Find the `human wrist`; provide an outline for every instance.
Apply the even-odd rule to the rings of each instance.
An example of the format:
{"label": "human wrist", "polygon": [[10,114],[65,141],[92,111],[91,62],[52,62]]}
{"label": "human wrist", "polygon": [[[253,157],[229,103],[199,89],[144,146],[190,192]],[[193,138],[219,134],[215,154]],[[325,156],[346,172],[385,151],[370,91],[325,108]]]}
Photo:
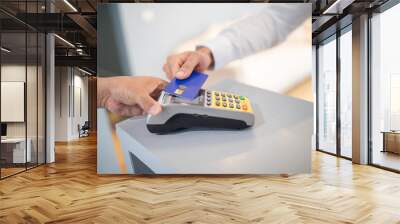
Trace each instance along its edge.
{"label": "human wrist", "polygon": [[207,69],[212,69],[214,66],[214,59],[212,51],[207,47],[203,46],[200,46],[196,48],[196,52],[197,52],[206,57],[207,67]]}

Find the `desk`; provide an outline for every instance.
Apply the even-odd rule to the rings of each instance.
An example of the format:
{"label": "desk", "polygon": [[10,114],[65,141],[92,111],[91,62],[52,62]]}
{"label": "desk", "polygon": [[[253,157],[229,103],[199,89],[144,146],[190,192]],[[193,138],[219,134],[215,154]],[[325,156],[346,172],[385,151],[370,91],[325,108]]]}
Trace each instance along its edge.
{"label": "desk", "polygon": [[380,133],[383,133],[383,151],[381,152],[390,152],[398,154],[400,154],[400,132],[398,131],[384,131]]}
{"label": "desk", "polygon": [[[27,142],[26,153],[25,155],[25,138],[4,138],[6,139],[1,139],[2,150],[1,154],[2,158],[7,162],[4,163],[20,163],[31,162],[31,145],[32,143],[30,138],[27,138]],[[27,161],[24,160],[27,158]]]}
{"label": "desk", "polygon": [[307,173],[311,171],[311,157],[312,145],[311,141],[313,130],[313,107],[312,103],[231,81],[225,81],[209,89],[240,93],[249,97],[252,103],[255,114],[255,125],[251,128],[240,130],[203,130],[185,131],[164,135],[151,134],[146,128],[145,118],[133,118],[117,123],[117,133],[120,139],[121,146],[129,173],[146,174],[273,174],[282,174]]}

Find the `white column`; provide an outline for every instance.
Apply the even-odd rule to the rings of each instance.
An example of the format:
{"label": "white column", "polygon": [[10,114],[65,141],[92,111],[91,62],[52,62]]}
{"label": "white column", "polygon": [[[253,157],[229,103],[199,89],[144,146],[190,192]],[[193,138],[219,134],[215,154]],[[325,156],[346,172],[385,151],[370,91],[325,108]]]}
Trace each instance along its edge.
{"label": "white column", "polygon": [[51,163],[55,161],[55,147],[54,143],[55,129],[55,51],[54,34],[47,34],[46,39],[46,59],[47,63],[46,72],[46,121],[46,163]]}
{"label": "white column", "polygon": [[352,159],[354,163],[363,164],[368,164],[368,15],[362,15],[361,16],[353,20],[352,29],[352,71],[353,75],[352,84],[352,93],[353,97],[352,102]]}

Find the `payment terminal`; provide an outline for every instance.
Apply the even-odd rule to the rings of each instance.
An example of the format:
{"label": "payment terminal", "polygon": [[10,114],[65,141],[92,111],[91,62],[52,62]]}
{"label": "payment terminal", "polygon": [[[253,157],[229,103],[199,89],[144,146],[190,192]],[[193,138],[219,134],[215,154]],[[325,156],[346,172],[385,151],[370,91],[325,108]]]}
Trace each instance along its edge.
{"label": "payment terminal", "polygon": [[252,107],[248,98],[239,94],[210,90],[201,89],[198,96],[192,100],[189,100],[172,95],[163,91],[157,101],[163,106],[163,111],[156,116],[148,115],[146,121],[147,129],[152,133],[164,134],[178,130],[196,127],[204,128],[227,129],[243,129],[252,126],[254,123],[254,115]]}

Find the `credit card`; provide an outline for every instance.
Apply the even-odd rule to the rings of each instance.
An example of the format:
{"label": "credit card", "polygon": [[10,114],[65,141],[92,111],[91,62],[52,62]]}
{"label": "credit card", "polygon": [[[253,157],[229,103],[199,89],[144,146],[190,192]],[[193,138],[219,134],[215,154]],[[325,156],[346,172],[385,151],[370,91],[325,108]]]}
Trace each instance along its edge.
{"label": "credit card", "polygon": [[195,99],[197,97],[200,90],[203,85],[209,76],[205,74],[200,72],[193,71],[191,75],[186,79],[180,80],[182,79],[175,79],[177,78],[172,79],[170,83],[165,87],[164,91],[172,95],[183,98],[191,100]]}

